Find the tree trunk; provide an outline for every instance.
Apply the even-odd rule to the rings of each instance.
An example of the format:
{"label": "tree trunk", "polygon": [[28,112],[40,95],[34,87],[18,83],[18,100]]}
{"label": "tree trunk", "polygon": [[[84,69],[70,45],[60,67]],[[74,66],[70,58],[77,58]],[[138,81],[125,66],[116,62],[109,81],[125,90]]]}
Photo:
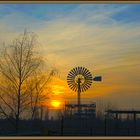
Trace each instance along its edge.
{"label": "tree trunk", "polygon": [[16,134],[18,134],[19,130],[19,115],[16,115]]}
{"label": "tree trunk", "polygon": [[[19,85],[18,94],[18,105],[16,117],[16,132],[18,135],[19,129],[19,123],[20,109],[20,96],[21,84]],[[21,82],[20,81],[20,83],[21,83]]]}

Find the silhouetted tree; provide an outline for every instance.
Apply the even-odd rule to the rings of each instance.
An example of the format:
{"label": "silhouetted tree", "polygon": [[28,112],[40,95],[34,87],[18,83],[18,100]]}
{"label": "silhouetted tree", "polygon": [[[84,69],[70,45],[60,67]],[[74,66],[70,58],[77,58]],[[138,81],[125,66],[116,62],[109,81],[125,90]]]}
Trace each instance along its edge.
{"label": "silhouetted tree", "polygon": [[30,94],[29,98],[30,110],[31,115],[31,119],[32,121],[35,117],[35,114],[38,109],[42,110],[41,112],[43,113],[42,106],[43,105],[45,100],[48,99],[49,96],[46,96],[49,94],[48,85],[48,84],[52,77],[56,74],[56,70],[52,69],[54,70],[51,70],[48,74],[47,76],[45,73],[45,75],[40,72],[37,74],[36,72],[34,76],[33,75],[31,79],[30,77],[30,82],[28,82],[28,93]]}
{"label": "silhouetted tree", "polygon": [[[31,94],[31,88],[29,91],[29,86],[27,86],[33,76],[38,73],[40,68],[43,61],[42,61],[41,57],[36,54],[34,49],[37,44],[37,42],[36,35],[33,33],[29,33],[25,31],[24,33],[20,35],[17,39],[15,39],[11,45],[6,46],[4,45],[1,53],[0,66],[0,76],[1,80],[0,87],[0,112],[3,116],[4,117],[8,119],[14,124],[13,120],[15,120],[15,124],[16,132],[18,132],[19,128],[19,121],[22,116],[23,113],[31,104],[32,108],[32,117],[34,116],[35,108],[38,102],[40,97],[40,93],[44,92],[43,91],[44,85],[46,85],[46,83],[44,80],[44,84],[42,81],[43,81],[41,76],[39,74],[38,78],[36,75],[36,80],[31,82],[33,82],[35,86],[34,92],[34,96],[36,93],[36,97],[34,101],[30,98],[34,98]],[[43,84],[41,84],[40,85],[41,81]],[[50,77],[52,74],[51,72]]]}

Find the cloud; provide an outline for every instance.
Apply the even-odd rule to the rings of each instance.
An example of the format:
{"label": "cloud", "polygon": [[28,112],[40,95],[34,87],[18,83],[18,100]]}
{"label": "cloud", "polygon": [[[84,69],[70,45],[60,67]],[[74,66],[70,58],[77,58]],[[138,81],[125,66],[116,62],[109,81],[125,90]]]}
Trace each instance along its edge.
{"label": "cloud", "polygon": [[[1,32],[0,39],[1,41],[12,40],[15,36],[26,28],[38,34],[38,38],[41,45],[40,50],[41,54],[49,61],[49,63],[59,69],[61,77],[66,82],[66,77],[68,72],[74,67],[79,65],[87,67],[93,74],[102,75],[103,77],[103,82],[99,84],[100,83],[93,83],[92,87],[86,93],[82,95],[85,98],[89,96],[93,98],[100,96],[104,97],[111,96],[110,98],[113,100],[117,97],[123,95],[122,97],[126,98],[126,100],[132,96],[133,91],[136,93],[140,92],[139,86],[140,82],[139,74],[140,70],[140,61],[139,63],[140,55],[140,39],[139,41],[140,34],[140,30],[139,21],[132,21],[130,20],[132,17],[125,17],[125,19],[128,18],[130,22],[126,22],[119,20],[115,17],[132,9],[133,5],[129,4],[127,5],[119,4],[121,5],[113,4],[105,4],[100,5],[96,4],[82,4],[72,8],[71,10],[64,12],[66,10],[58,11],[59,16],[57,16],[57,12],[52,13],[53,9],[47,12],[51,15],[47,15],[54,18],[47,18],[46,12],[44,18],[38,18],[38,16],[26,15],[28,14],[23,11],[15,9],[9,13],[5,13],[3,17],[0,20],[0,26]],[[138,97],[140,95],[134,94]]]}

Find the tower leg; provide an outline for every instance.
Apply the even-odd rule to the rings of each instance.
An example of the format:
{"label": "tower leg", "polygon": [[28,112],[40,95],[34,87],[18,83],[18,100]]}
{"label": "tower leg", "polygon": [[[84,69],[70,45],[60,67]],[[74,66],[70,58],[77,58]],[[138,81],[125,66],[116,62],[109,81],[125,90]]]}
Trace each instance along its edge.
{"label": "tower leg", "polygon": [[81,105],[80,107],[81,103],[80,97],[81,89],[80,84],[81,82],[80,77],[78,80],[78,115],[81,116]]}
{"label": "tower leg", "polygon": [[80,115],[81,111],[81,106],[80,108],[81,103],[80,98],[80,92],[78,90],[78,115]]}

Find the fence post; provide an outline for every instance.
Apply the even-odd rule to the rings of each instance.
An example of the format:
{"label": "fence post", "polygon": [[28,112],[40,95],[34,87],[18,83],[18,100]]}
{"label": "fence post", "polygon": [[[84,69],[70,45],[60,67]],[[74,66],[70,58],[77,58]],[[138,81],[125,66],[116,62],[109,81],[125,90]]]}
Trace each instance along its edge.
{"label": "fence post", "polygon": [[61,119],[61,136],[63,136],[64,123],[64,118],[62,114]]}

